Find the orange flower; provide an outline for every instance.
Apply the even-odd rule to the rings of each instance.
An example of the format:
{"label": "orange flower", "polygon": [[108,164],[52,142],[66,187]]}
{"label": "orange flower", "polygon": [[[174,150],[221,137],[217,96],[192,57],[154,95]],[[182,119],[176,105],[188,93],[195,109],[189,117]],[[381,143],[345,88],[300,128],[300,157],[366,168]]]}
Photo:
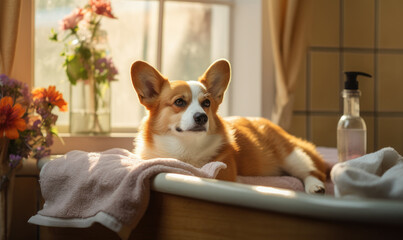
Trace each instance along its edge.
{"label": "orange flower", "polygon": [[27,127],[24,119],[21,119],[26,111],[26,109],[22,107],[18,102],[14,106],[14,102],[12,98],[7,96],[0,99],[0,138],[5,136],[10,139],[16,139],[20,136],[18,131],[24,131]]}
{"label": "orange flower", "polygon": [[51,104],[59,107],[60,111],[65,112],[67,111],[67,103],[63,98],[63,94],[56,90],[55,86],[49,86],[48,89],[44,88],[39,88],[32,90],[33,100],[40,99],[47,101]]}

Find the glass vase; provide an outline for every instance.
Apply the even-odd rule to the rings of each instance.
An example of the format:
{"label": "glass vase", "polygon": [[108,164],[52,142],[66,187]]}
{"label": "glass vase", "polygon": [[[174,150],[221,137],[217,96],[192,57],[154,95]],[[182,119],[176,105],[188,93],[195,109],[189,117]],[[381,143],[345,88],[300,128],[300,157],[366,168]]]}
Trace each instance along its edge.
{"label": "glass vase", "polygon": [[70,94],[70,132],[76,134],[97,135],[110,133],[111,129],[110,123],[111,121],[110,111],[111,93],[109,82],[97,83],[94,79],[90,78],[90,79],[78,81],[75,85],[71,85]]}
{"label": "glass vase", "polygon": [[[86,69],[87,75],[86,73],[87,79],[81,79],[71,84],[70,93],[70,132],[74,134],[97,135],[110,133],[111,129],[111,119],[110,115],[111,97],[110,81],[103,76],[102,75],[105,70],[105,66],[98,63],[110,54],[109,46],[107,40],[107,33],[99,28],[93,38],[83,38],[83,45],[85,49],[88,49],[90,57],[86,59],[83,51],[79,51],[80,61],[82,65],[81,67]],[[77,45],[72,44],[72,47],[77,55]]]}

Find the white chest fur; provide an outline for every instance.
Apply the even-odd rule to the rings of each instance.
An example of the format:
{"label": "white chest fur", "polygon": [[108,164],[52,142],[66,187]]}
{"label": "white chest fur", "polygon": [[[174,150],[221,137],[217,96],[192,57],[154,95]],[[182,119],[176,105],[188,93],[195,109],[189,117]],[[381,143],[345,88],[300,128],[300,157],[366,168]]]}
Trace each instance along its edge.
{"label": "white chest fur", "polygon": [[200,167],[212,160],[212,158],[216,155],[222,144],[223,139],[221,135],[210,135],[203,133],[182,133],[180,137],[173,135],[154,135],[153,137],[154,143],[152,148],[144,146],[141,147],[144,149],[137,149],[137,153],[148,158],[162,157],[165,158],[174,158],[193,165],[193,166]]}

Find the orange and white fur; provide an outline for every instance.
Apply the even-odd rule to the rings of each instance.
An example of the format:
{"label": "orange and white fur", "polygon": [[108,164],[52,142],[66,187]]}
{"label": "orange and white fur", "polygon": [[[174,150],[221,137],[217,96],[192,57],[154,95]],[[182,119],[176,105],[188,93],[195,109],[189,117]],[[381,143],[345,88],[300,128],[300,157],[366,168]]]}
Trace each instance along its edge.
{"label": "orange and white fur", "polygon": [[169,81],[154,68],[145,62],[139,61],[132,64],[131,71],[132,82],[140,101],[148,109],[148,114],[143,121],[139,134],[136,139],[135,152],[144,159],[163,157],[175,158],[198,167],[202,166],[211,161],[220,161],[227,164],[227,168],[219,173],[217,179],[236,181],[237,175],[250,176],[272,176],[287,173],[302,180],[307,193],[324,193],[325,189],[326,169],[324,162],[312,144],[289,134],[278,126],[263,118],[246,118],[240,117],[222,118],[216,114],[223,99],[224,93],[230,81],[231,71],[229,62],[225,60],[218,60],[211,65],[197,81]]}

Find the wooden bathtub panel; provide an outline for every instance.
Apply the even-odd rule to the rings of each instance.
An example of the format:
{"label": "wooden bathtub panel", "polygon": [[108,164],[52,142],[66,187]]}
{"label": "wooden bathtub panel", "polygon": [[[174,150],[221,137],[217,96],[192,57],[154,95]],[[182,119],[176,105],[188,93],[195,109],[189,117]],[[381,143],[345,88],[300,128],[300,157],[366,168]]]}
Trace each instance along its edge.
{"label": "wooden bathtub panel", "polygon": [[89,228],[69,228],[47,227],[40,227],[40,235],[39,239],[42,240],[104,240],[102,239],[109,240],[121,240],[116,233],[110,230],[99,224],[95,224]]}
{"label": "wooden bathtub panel", "polygon": [[[244,239],[248,240],[263,239],[387,239],[395,239],[398,232],[403,226],[396,226],[370,225],[344,222],[326,221],[283,214],[214,203],[156,192],[152,192],[149,208],[138,226],[133,232],[129,239],[145,239],[156,240],[161,239],[176,240],[218,239],[223,240]],[[50,228],[41,228],[41,239],[119,239],[116,234],[100,225],[97,224],[88,229]]]}
{"label": "wooden bathtub panel", "polygon": [[221,204],[214,203],[159,193],[153,193],[151,204],[146,215],[132,235],[132,239],[226,239],[230,240],[235,239],[321,239],[376,239],[397,236],[399,227],[375,226],[352,223],[344,223],[306,218],[272,212],[250,209]]}

